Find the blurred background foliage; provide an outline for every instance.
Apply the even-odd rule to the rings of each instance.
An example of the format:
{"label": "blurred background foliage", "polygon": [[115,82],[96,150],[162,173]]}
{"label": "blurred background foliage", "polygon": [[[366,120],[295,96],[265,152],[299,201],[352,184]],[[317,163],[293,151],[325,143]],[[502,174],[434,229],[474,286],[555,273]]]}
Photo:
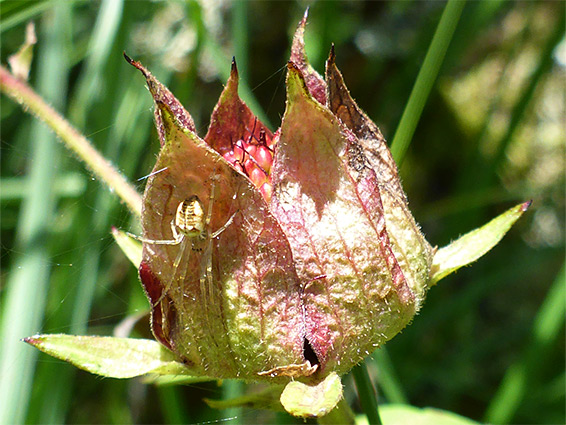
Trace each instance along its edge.
{"label": "blurred background foliage", "polygon": [[[564,423],[565,376],[564,303],[565,72],[564,3],[552,1],[481,1],[467,2],[436,82],[400,171],[414,213],[431,243],[441,246],[519,202],[532,199],[533,207],[496,248],[472,267],[451,276],[432,289],[420,314],[408,328],[375,354],[368,363],[382,402],[401,402],[446,409],[474,419],[500,423]],[[139,60],[170,88],[192,114],[201,135],[206,133],[208,118],[226,80],[232,55],[236,57],[242,81],[241,96],[275,130],[284,111],[284,72],[293,31],[308,4],[311,8],[306,36],[307,52],[314,67],[322,73],[331,42],[336,46],[338,64],[355,99],[391,141],[445,4],[438,1],[276,1],[233,2],[224,0],[152,2],[105,0],[97,2],[66,1],[0,2],[1,61],[4,65],[23,42],[26,22],[35,21],[38,39],[29,83],[76,126],[142,191],[158,150],[149,95],[140,74],[123,60],[122,51]],[[22,423],[196,423],[237,416],[231,423],[290,423],[293,418],[264,411],[213,411],[201,399],[229,397],[242,391],[242,385],[209,383],[175,387],[155,387],[138,380],[104,380],[37,352],[18,340],[35,333],[111,334],[122,319],[149,309],[135,271],[110,237],[111,226],[139,232],[139,227],[114,195],[92,178],[44,126],[3,95],[1,101],[1,236],[0,419]],[[347,399],[359,410],[350,378],[345,378]],[[144,317],[133,335],[147,334],[147,321]]]}

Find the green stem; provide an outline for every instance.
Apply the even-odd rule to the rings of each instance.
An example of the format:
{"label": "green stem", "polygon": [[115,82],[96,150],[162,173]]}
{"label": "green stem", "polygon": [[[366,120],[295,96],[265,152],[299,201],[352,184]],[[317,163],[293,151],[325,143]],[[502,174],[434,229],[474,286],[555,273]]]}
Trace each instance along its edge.
{"label": "green stem", "polygon": [[367,416],[369,425],[381,425],[382,423],[380,418],[378,409],[377,396],[366,367],[365,363],[362,363],[353,368],[352,372],[362,407]]}
{"label": "green stem", "polygon": [[[239,398],[243,396],[245,392],[245,385],[243,381],[237,380],[225,380],[222,385],[222,396],[223,400],[227,401]],[[225,409],[224,412],[225,418],[230,418],[229,420],[230,424],[239,425],[244,423],[243,418],[243,408],[240,406],[237,407],[236,406]]]}
{"label": "green stem", "polygon": [[417,125],[431,90],[437,77],[446,52],[460,17],[463,8],[466,2],[465,0],[449,0],[445,8],[413,88],[391,145],[391,151],[396,162],[400,165],[411,141]]}
{"label": "green stem", "polygon": [[356,423],[354,414],[352,410],[348,404],[345,399],[341,399],[335,408],[326,415],[321,417],[316,418],[319,425],[343,424],[341,425],[353,425]]}
{"label": "green stem", "polygon": [[135,215],[141,215],[141,196],[134,188],[91,144],[86,138],[82,135],[67,121],[24,82],[17,79],[6,69],[0,65],[0,90],[34,114],[43,121],[65,142],[66,146],[78,155],[86,164],[97,178],[107,184],[109,188],[115,192]]}

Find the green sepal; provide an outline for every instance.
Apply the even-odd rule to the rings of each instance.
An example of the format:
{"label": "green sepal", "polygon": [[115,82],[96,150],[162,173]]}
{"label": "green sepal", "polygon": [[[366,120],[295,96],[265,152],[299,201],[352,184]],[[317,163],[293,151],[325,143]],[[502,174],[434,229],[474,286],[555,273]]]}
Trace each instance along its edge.
{"label": "green sepal", "polygon": [[281,403],[287,412],[295,416],[302,417],[319,417],[328,414],[331,410],[335,408],[343,396],[342,384],[339,376],[334,371],[322,381],[315,385],[310,385],[295,381],[289,382],[281,394]]}
{"label": "green sepal", "polygon": [[495,246],[529,207],[532,202],[525,202],[514,207],[508,210],[483,226],[472,231],[460,237],[459,239],[440,249],[435,253],[431,270],[431,277],[430,286],[435,285],[438,281],[462,267],[472,263],[481,257]]}
{"label": "green sepal", "polygon": [[260,391],[231,399],[225,400],[221,400],[203,399],[210,407],[217,409],[226,409],[240,407],[276,411],[284,411],[280,401],[280,396],[284,387],[281,385],[270,385]]}
{"label": "green sepal", "polygon": [[113,227],[112,230],[112,235],[115,240],[122,251],[137,269],[141,263],[142,253],[142,244],[127,233],[118,229]]}
{"label": "green sepal", "polygon": [[177,361],[173,353],[157,342],[152,340],[127,338],[92,336],[77,336],[61,334],[28,336],[23,341],[52,356],[68,362],[79,368],[94,374],[112,378],[130,378],[142,375],[152,374],[161,375],[191,375],[192,371],[188,366]]}

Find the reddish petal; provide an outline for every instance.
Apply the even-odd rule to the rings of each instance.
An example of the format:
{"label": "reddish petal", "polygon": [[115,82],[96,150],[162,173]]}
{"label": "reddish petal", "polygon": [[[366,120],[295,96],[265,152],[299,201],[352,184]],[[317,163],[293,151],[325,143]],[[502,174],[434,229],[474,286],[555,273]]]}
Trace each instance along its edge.
{"label": "reddish petal", "polygon": [[373,170],[366,164],[356,137],[325,107],[311,97],[299,68],[290,62],[287,81],[288,99],[272,170],[273,193],[271,206],[288,238],[292,248],[298,275],[303,285],[307,332],[306,337],[319,360],[323,371],[333,369],[342,374],[384,342],[392,337],[409,322],[415,312],[415,298],[391,249],[385,221],[378,180]]}
{"label": "reddish petal", "polygon": [[239,78],[235,61],[233,59],[231,73],[229,79],[223,92],[212,114],[211,121],[205,140],[210,146],[222,155],[232,150],[235,143],[240,140],[250,143],[257,144],[260,139],[260,135],[265,132],[267,140],[271,141],[273,136],[270,130],[257,118],[240,98],[238,94],[238,82]]}

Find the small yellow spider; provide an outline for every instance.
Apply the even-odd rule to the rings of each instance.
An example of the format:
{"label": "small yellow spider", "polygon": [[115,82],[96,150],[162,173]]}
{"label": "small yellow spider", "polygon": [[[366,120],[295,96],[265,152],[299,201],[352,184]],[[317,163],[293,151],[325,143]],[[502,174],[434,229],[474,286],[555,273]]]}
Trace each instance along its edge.
{"label": "small yellow spider", "polygon": [[[193,195],[178,204],[175,217],[171,222],[171,227],[173,239],[169,240],[159,240],[149,239],[130,234],[134,238],[145,243],[159,245],[180,245],[177,255],[173,264],[173,274],[171,279],[167,282],[160,298],[155,302],[154,306],[160,303],[167,294],[175,280],[184,281],[187,267],[180,268],[181,262],[185,256],[185,252],[190,244],[192,250],[198,250],[195,246],[195,242],[209,240],[205,251],[206,261],[206,270],[200,274],[201,293],[206,306],[207,299],[212,299],[213,282],[212,277],[212,251],[211,246],[212,240],[219,236],[233,221],[236,212],[230,217],[224,225],[214,232],[208,234],[208,229],[212,216],[212,209],[214,198],[214,182],[212,185],[208,211],[205,217],[203,205],[198,196]],[[186,265],[189,260],[190,252],[185,261]],[[206,290],[208,285],[208,295]]]}

